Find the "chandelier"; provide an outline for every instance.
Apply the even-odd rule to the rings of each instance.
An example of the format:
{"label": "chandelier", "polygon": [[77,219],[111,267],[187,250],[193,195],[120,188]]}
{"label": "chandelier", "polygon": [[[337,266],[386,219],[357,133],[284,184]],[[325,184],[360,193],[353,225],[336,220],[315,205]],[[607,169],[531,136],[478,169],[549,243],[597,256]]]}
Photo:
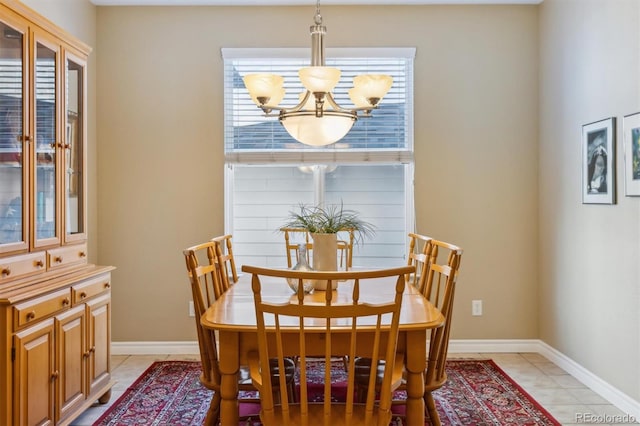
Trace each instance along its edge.
{"label": "chandelier", "polygon": [[319,0],[317,0],[314,24],[310,27],[311,39],[311,65],[300,69],[298,73],[301,82],[306,90],[300,95],[300,103],[290,108],[279,106],[285,95],[283,76],[272,74],[250,74],[242,77],[252,99],[267,117],[278,117],[280,122],[291,136],[301,143],[313,146],[323,146],[337,142],[345,136],[359,117],[370,117],[372,110],[378,108],[379,102],[389,90],[392,84],[392,77],[387,75],[366,74],[355,76],[353,80],[354,86],[347,92],[354,108],[341,107],[334,99],[332,91],[340,80],[341,73],[340,69],[325,66],[324,39],[326,28],[322,23]]}

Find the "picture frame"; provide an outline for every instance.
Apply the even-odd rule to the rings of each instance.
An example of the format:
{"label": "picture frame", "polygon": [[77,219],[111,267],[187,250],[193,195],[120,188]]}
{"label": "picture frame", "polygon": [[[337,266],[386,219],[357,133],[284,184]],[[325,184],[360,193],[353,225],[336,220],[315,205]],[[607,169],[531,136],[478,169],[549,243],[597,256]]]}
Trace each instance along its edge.
{"label": "picture frame", "polygon": [[616,182],[615,157],[615,129],[616,121],[615,117],[612,117],[590,123],[582,126],[582,180],[583,204],[615,204]]}
{"label": "picture frame", "polygon": [[625,196],[640,196],[640,112],[624,116],[623,122],[624,146],[624,158],[625,168],[624,172],[625,182]]}

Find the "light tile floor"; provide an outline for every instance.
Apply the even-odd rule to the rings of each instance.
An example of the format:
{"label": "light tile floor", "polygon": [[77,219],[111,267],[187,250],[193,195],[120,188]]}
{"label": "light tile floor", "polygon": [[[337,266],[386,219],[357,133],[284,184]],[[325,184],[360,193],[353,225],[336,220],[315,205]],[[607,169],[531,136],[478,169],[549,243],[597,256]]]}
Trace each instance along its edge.
{"label": "light tile floor", "polygon": [[[628,423],[606,423],[605,420],[625,418],[624,413],[547,359],[537,353],[500,353],[484,354],[449,354],[450,359],[472,358],[481,359],[492,359],[526,391],[561,423],[568,426],[589,424],[608,425],[630,424]],[[144,356],[112,356],[112,368],[113,376],[116,381],[109,404],[92,406],[73,422],[71,426],[90,426],[102,415],[111,403],[115,402],[134,381],[156,360],[199,360],[198,355],[146,355]]]}

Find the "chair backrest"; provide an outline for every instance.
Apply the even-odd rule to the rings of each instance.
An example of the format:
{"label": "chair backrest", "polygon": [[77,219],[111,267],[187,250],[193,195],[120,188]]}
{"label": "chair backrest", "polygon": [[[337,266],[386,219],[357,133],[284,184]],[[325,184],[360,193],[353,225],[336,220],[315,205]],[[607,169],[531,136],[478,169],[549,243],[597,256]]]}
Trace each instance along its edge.
{"label": "chair backrest", "polygon": [[[281,405],[275,406],[272,395],[273,385],[268,374],[258,376],[262,410],[262,421],[266,424],[315,424],[310,419],[327,424],[339,416],[344,416],[344,424],[388,425],[391,418],[391,398],[393,390],[400,386],[402,369],[398,367],[397,362],[403,363],[402,355],[396,355],[400,310],[405,284],[405,275],[411,272],[413,268],[408,266],[384,270],[331,272],[311,272],[269,269],[244,265],[242,271],[252,273],[252,287],[254,295],[258,333],[259,356],[254,357],[259,366],[251,366],[253,379],[257,371],[269,371],[268,358],[276,358],[281,361],[284,357],[294,354],[299,357],[300,383],[299,404],[295,410],[290,407],[287,389],[281,377],[279,385]],[[360,356],[369,357],[375,362],[384,361],[384,371],[379,396],[375,389],[377,370],[371,369],[366,404],[356,404],[354,400],[355,380],[355,359]],[[300,279],[299,292],[287,303],[271,303],[262,299],[263,276]],[[319,279],[328,280],[330,286],[333,280],[353,280],[352,300],[332,303],[335,292],[326,291],[304,297],[301,281]],[[319,354],[324,355],[325,366],[324,387],[324,400],[322,404],[308,404],[308,392],[306,376],[308,357],[317,358]],[[335,355],[347,355],[349,359],[346,400],[344,404],[336,404],[331,397],[331,358]],[[382,277],[394,277],[396,285],[381,302],[375,304],[363,303],[359,294],[367,294],[367,280]],[[341,333],[348,334],[348,338],[338,347],[332,342],[331,333],[338,323]],[[382,322],[383,315],[391,318],[390,322]],[[311,416],[321,412],[320,418]],[[371,333],[362,333],[368,327]]]}
{"label": "chair backrest", "polygon": [[[279,230],[284,234],[287,262],[287,267],[290,268],[296,264],[299,258],[298,248],[300,244],[305,244],[307,249],[307,258],[312,247],[309,234],[306,229],[300,228],[290,228],[284,227]],[[308,257],[307,261],[310,265],[310,260]]]}
{"label": "chair backrest", "polygon": [[215,249],[218,262],[220,266],[220,271],[222,283],[221,284],[224,291],[228,289],[230,285],[234,284],[238,281],[238,277],[233,253],[232,242],[232,234],[225,235],[216,237],[211,240],[215,243]]}
{"label": "chair backrest", "polygon": [[445,318],[445,322],[442,327],[432,330],[430,342],[428,364],[425,376],[425,386],[428,391],[441,387],[446,380],[445,363],[447,356],[456,284],[463,250],[459,247],[442,241],[432,240],[428,242],[427,253],[429,265],[423,291],[423,295],[438,308]]}
{"label": "chair backrest", "polygon": [[429,260],[427,252],[429,246],[429,242],[433,239],[430,237],[414,233],[409,233],[409,248],[407,256],[407,264],[415,266],[415,272],[407,277],[407,282],[415,286],[421,293],[423,291],[429,264]]}
{"label": "chair backrest", "polygon": [[[307,251],[307,260],[310,265],[313,246],[312,239],[308,231],[303,228],[290,228],[284,227],[279,230],[284,234],[287,262],[287,267],[291,269],[297,262],[299,257],[298,248],[301,243],[306,245]],[[338,233],[339,238],[345,234],[346,239],[338,239],[337,246],[339,257],[339,267],[346,265],[347,270],[352,267],[353,251],[355,236],[353,229],[346,229]]]}
{"label": "chair backrest", "polygon": [[201,380],[207,387],[214,388],[220,385],[220,377],[215,336],[213,331],[205,328],[200,324],[200,319],[207,309],[219,296],[221,289],[220,277],[217,257],[215,253],[215,244],[212,240],[205,243],[186,248],[183,252],[185,258],[188,276],[191,288],[194,307],[196,327],[203,373]]}

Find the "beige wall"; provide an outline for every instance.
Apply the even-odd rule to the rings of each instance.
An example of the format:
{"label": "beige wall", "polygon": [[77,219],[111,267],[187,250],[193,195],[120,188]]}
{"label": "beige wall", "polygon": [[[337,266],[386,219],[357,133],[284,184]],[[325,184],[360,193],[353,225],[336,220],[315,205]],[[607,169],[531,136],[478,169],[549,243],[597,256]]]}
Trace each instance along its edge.
{"label": "beige wall", "polygon": [[[545,0],[540,9],[541,85],[539,202],[540,240],[540,338],[600,377],[640,402],[640,290],[639,285],[640,259],[640,198],[625,197],[624,178],[622,116],[640,111],[640,2],[633,0]],[[613,116],[618,118],[616,167],[617,165],[617,205],[583,205],[581,200],[581,125]]]}
{"label": "beige wall", "polygon": [[[99,190],[100,223],[98,233],[100,262],[117,266],[114,276],[113,337],[115,341],[173,341],[194,339],[193,319],[186,317],[189,294],[181,249],[223,232],[223,146],[222,47],[308,47],[313,7],[230,8],[226,7],[103,7],[98,8]],[[537,338],[537,92],[537,8],[533,6],[491,7],[323,7],[329,46],[416,46],[415,81],[416,204],[419,231],[465,247],[454,326],[454,338]],[[484,299],[484,317],[470,317],[471,299]]]}

